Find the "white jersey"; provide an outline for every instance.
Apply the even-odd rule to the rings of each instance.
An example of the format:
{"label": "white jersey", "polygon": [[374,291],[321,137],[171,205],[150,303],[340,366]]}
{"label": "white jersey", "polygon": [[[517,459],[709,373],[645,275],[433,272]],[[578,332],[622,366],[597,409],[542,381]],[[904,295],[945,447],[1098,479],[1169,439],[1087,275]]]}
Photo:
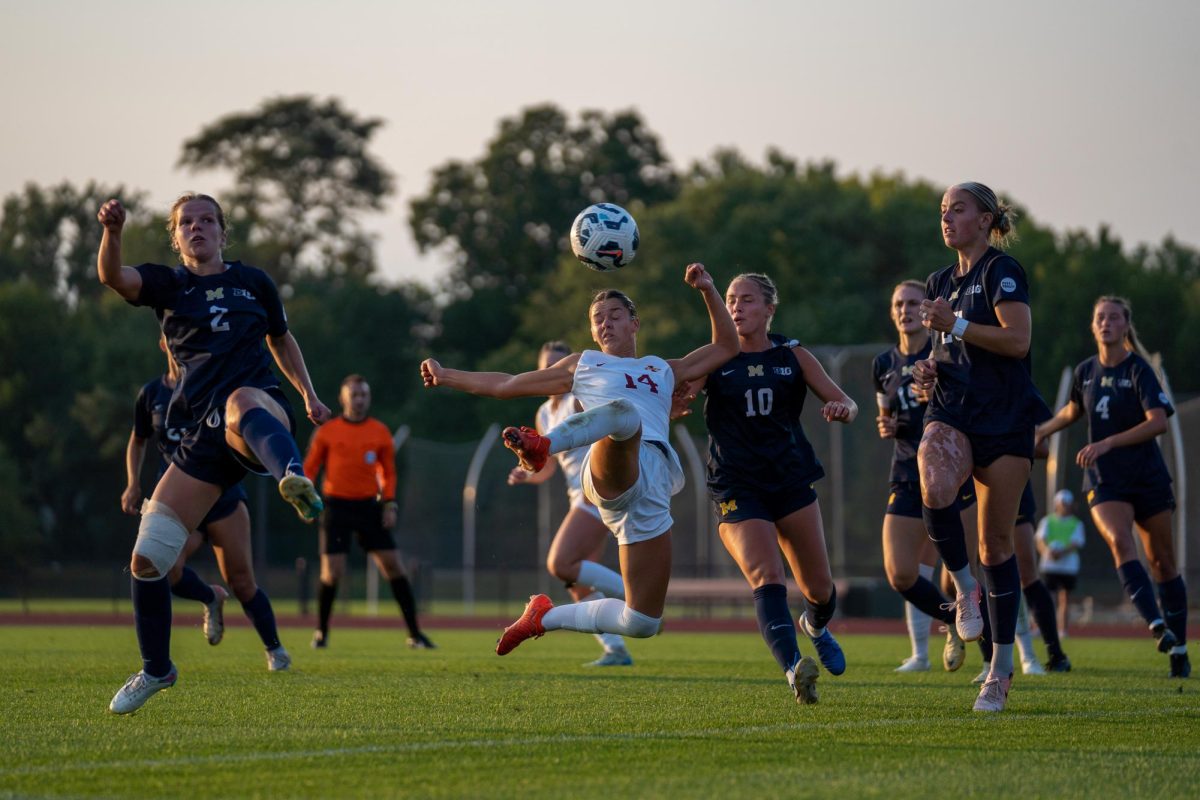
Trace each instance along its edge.
{"label": "white jersey", "polygon": [[[580,471],[581,465],[589,450],[589,446],[583,446],[555,454],[564,476],[571,505],[585,504],[581,482]],[[557,426],[567,418],[576,412],[576,398],[570,393],[566,393],[558,399],[557,408],[554,400],[548,400],[541,405],[536,414],[537,425],[539,430],[544,433]]]}
{"label": "white jersey", "polygon": [[673,494],[679,491],[683,484],[683,472],[677,455],[669,444],[669,426],[674,376],[668,364],[661,357],[622,358],[591,350],[584,350],[575,369],[572,393],[585,410],[622,398],[633,403],[641,419],[643,442],[658,442],[671,465]]}

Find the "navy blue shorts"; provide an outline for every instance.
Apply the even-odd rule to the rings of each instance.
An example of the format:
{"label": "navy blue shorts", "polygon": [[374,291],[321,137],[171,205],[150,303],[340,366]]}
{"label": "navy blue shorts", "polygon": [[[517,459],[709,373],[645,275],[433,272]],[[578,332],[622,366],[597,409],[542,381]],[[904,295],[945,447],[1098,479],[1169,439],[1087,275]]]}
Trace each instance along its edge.
{"label": "navy blue shorts", "polygon": [[1064,589],[1068,592],[1074,591],[1078,578],[1077,574],[1045,572],[1040,573],[1043,582],[1048,590],[1052,592],[1056,592],[1060,589]]}
{"label": "navy blue shorts", "polygon": [[[239,483],[248,471],[263,475],[268,474],[263,468],[248,462],[227,445],[225,438],[224,406],[218,410],[214,410],[197,426],[189,430],[172,457],[172,463],[191,477],[216,485],[225,490]],[[281,406],[288,418],[289,430],[294,436],[296,424],[290,403],[279,387],[264,390]]]}
{"label": "navy blue shorts", "polygon": [[1122,490],[1106,489],[1103,485],[1094,488],[1087,493],[1088,508],[1093,508],[1100,503],[1117,501],[1133,505],[1135,521],[1142,522],[1164,511],[1173,511],[1176,507],[1176,501],[1170,484],[1157,487]]}
{"label": "navy blue shorts", "polygon": [[1027,482],[1021,497],[1018,512],[1015,525],[1019,526],[1025,524],[1036,526],[1037,506],[1031,482]]}
{"label": "navy blue shorts", "polygon": [[744,486],[735,486],[719,489],[710,486],[709,491],[721,523],[732,523],[758,519],[775,522],[817,501],[817,496],[812,484],[802,484],[781,490],[770,491]]}
{"label": "navy blue shorts", "polygon": [[325,497],[325,508],[320,520],[320,552],[325,555],[342,554],[349,552],[351,534],[355,535],[360,546],[364,551],[393,550],[397,547],[391,532],[383,526],[382,517],[383,505],[374,499],[353,500]]}
{"label": "navy blue shorts", "polygon": [[995,435],[967,434],[972,450],[974,466],[979,467],[987,467],[1002,456],[1010,455],[1028,459],[1031,463],[1034,459],[1034,429],[1031,427],[1020,431]]}
{"label": "navy blue shorts", "polygon": [[[892,482],[885,514],[918,519],[922,519],[922,500],[919,482]],[[969,477],[960,489],[958,501],[960,511],[964,510],[974,505],[976,501],[974,483]]]}
{"label": "navy blue shorts", "polygon": [[238,504],[247,502],[248,497],[241,483],[239,483],[228,489],[221,495],[197,528],[207,536],[207,526],[220,521],[230,516],[236,511]]}

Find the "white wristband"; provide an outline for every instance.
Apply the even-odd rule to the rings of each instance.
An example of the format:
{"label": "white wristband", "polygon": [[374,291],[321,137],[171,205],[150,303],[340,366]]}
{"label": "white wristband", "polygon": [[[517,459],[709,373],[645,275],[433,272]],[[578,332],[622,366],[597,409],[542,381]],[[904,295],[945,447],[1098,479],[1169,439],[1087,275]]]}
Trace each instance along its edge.
{"label": "white wristband", "polygon": [[958,317],[956,320],[950,332],[954,336],[961,339],[967,329],[969,324],[965,318]]}

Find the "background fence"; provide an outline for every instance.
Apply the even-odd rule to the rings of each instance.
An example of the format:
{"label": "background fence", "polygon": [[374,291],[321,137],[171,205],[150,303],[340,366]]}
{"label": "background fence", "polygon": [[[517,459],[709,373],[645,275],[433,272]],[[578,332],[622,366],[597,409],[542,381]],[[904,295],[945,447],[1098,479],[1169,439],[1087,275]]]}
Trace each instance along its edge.
{"label": "background fence", "polygon": [[[561,474],[539,487],[505,485],[514,458],[499,444],[498,427],[474,441],[453,444],[406,436],[397,454],[401,513],[395,537],[425,605],[453,604],[468,611],[477,603],[513,608],[531,592],[558,589],[543,568],[550,537],[568,508]],[[811,397],[803,416],[804,427],[828,474],[817,486],[834,573],[870,590],[844,610],[854,613],[899,613],[900,603],[883,580],[880,537],[892,445],[876,436],[870,367],[873,355],[887,347],[882,345],[814,349],[832,375],[861,406],[858,421],[848,426],[826,424],[818,414],[819,404]],[[256,565],[260,581],[274,597],[312,596],[317,564],[317,527],[302,525],[278,499],[271,481],[251,476],[246,480],[251,500]],[[716,524],[702,479],[707,442],[701,433],[676,425],[672,439],[689,479],[683,491],[674,498],[674,576],[681,578],[721,578],[741,575],[716,537]],[[63,552],[27,571],[0,566],[0,597],[15,598],[104,597],[123,602],[128,596],[128,581],[124,573],[137,522],[129,517],[127,531],[112,538],[106,558],[75,559]],[[1109,554],[1085,511],[1077,510],[1087,529],[1078,596],[1093,596],[1098,607],[1117,607],[1124,601]],[[1064,433],[1059,486],[1080,493],[1082,475],[1072,460],[1087,435],[1082,421]],[[1184,450],[1200,454],[1200,399],[1178,403],[1178,423]],[[1179,510],[1180,550],[1200,554],[1196,533],[1200,501],[1193,490]],[[366,592],[362,553],[354,549],[350,582],[342,596],[362,597]],[[1046,461],[1035,464],[1034,483],[1040,515],[1046,511]],[[205,549],[193,563],[208,579],[218,579],[214,560]],[[1192,586],[1200,586],[1200,555],[1191,559],[1185,577]],[[1194,458],[1185,467],[1188,484],[1200,487],[1200,468]],[[1159,441],[1174,473],[1176,444],[1166,435]],[[611,545],[605,562],[616,566],[616,544]],[[474,521],[474,536],[463,525]]]}

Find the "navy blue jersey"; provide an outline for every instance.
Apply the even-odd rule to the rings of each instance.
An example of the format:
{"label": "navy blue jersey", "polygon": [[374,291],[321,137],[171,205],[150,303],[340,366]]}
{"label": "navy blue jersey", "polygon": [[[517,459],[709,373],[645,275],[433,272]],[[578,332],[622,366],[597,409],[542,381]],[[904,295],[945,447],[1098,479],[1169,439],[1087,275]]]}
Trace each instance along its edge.
{"label": "navy blue jersey", "polygon": [[704,413],[709,433],[708,484],[714,491],[733,484],[750,485],[766,493],[813,483],[825,474],[801,428],[800,416],[808,389],[793,349],[799,342],[771,334],[772,348],[762,352],[740,353],[707,377]]}
{"label": "navy blue jersey", "polygon": [[[1088,442],[1094,443],[1134,427],[1145,420],[1145,412],[1155,408],[1164,408],[1168,416],[1174,415],[1174,410],[1151,366],[1139,355],[1132,352],[1116,367],[1104,367],[1096,355],[1080,363],[1075,369],[1070,398],[1088,417]],[[1156,440],[1152,439],[1138,444],[1114,448],[1096,460],[1095,465],[1085,471],[1085,488],[1103,487],[1121,491],[1169,485],[1171,479]]]}
{"label": "navy blue jersey", "polygon": [[[997,354],[943,332],[931,332],[933,355],[937,363],[937,379],[927,418],[945,422],[967,434],[996,435],[1032,428],[1039,405],[1044,406],[1032,383],[1030,356],[1019,359]],[[926,296],[931,300],[941,297],[949,302],[956,315],[975,325],[1000,326],[995,307],[1004,302],[1030,303],[1028,283],[1023,269],[1015,259],[994,248],[990,248],[964,276],[955,277],[956,263],[934,273],[927,279]]]}
{"label": "navy blue jersey", "polygon": [[173,390],[166,385],[163,375],[146,383],[139,391],[135,404],[133,433],[139,438],[145,440],[155,437],[157,447],[161,457],[158,474],[161,475],[186,432],[186,427],[171,427],[167,425],[167,417]]}
{"label": "navy blue jersey", "polygon": [[223,410],[225,399],[236,389],[243,386],[266,389],[280,385],[271,368],[272,359],[263,341],[265,336],[280,337],[288,331],[285,313],[275,285],[266,272],[234,261],[220,274],[198,276],[182,266],[168,267],[146,263],[136,267],[143,281],[134,305],[151,306],[158,317],[170,351],[182,370],[169,413],[169,420],[204,420],[212,410]]}
{"label": "navy blue jersey", "polygon": [[903,355],[896,346],[874,357],[872,371],[877,397],[877,405],[886,410],[896,419],[897,426],[894,441],[892,465],[889,482],[919,482],[919,471],[917,461],[917,452],[923,431],[926,403],[919,401],[913,394],[912,370],[915,363],[929,357],[932,345],[930,339],[919,352],[911,355]]}

